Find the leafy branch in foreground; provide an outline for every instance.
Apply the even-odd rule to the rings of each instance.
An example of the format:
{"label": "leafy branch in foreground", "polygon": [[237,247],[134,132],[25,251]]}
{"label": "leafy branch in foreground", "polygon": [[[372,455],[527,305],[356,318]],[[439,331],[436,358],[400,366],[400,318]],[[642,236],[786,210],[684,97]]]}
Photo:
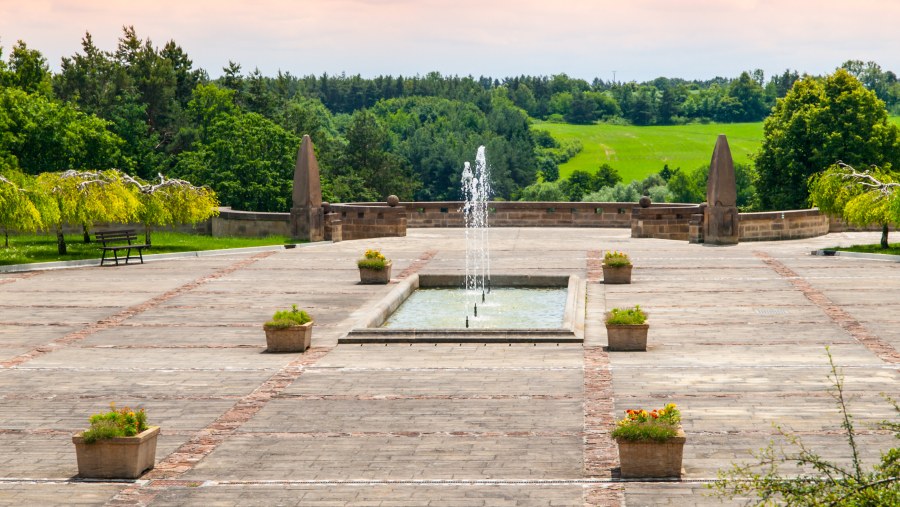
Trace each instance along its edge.
{"label": "leafy branch in foreground", "polygon": [[[900,447],[894,447],[882,454],[880,463],[867,470],[861,464],[854,426],[846,404],[843,373],[835,366],[830,350],[826,349],[831,369],[829,377],[834,387],[832,394],[842,414],[842,424],[851,453],[851,466],[847,468],[830,462],[805,445],[800,439],[778,426],[775,426],[788,445],[772,443],[752,456],[759,462],[752,464],[733,464],[731,469],[719,472],[717,481],[710,485],[718,497],[732,499],[749,495],[758,496],[747,505],[764,506],[770,505],[875,507],[900,505]],[[882,421],[877,428],[893,432],[895,439],[900,439],[900,418],[896,421]],[[794,463],[800,471],[790,475],[783,473],[778,466],[786,463]],[[885,396],[899,416],[900,406],[896,400]]]}

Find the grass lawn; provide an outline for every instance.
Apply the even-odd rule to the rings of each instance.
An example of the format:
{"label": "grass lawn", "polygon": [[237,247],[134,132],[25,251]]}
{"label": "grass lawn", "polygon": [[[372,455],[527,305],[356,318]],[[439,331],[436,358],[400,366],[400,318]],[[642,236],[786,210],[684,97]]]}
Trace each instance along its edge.
{"label": "grass lawn", "polygon": [[[2,237],[0,237],[0,265],[20,264],[85,259],[100,259],[101,253],[97,243],[84,244],[82,234],[66,235],[67,255],[61,256],[58,253],[55,234],[21,235],[9,235],[10,248],[2,248]],[[151,254],[210,250],[275,245],[281,245],[290,242],[289,238],[278,236],[259,238],[214,237],[174,232],[154,232],[151,237],[152,248],[143,250],[144,255]],[[143,232],[139,232],[139,239],[143,242]]]}
{"label": "grass lawn", "polygon": [[716,123],[673,126],[627,126],[600,124],[590,125],[558,124],[535,121],[533,128],[547,131],[559,141],[577,139],[581,141],[584,150],[560,167],[560,177],[565,178],[575,170],[580,169],[593,173],[603,163],[608,163],[619,172],[626,183],[661,171],[666,163],[672,169],[679,168],[690,170],[709,164],[717,136],[726,133],[734,161],[738,163],[750,163],[750,155],[758,151],[762,141],[762,122],[733,124]]}
{"label": "grass lawn", "polygon": [[900,255],[900,243],[889,243],[889,249],[882,249],[880,244],[856,245],[849,247],[836,247],[829,250],[831,250],[878,254],[896,255]]}

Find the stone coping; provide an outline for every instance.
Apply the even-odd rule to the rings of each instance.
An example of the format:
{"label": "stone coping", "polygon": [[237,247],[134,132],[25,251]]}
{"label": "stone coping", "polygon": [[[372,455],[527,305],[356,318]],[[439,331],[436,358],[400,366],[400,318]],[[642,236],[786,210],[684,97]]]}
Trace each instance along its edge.
{"label": "stone coping", "polygon": [[835,256],[855,258],[870,260],[875,260],[885,262],[900,262],[900,255],[882,254],[842,251],[827,249],[820,249],[811,251],[811,255],[818,256]]}
{"label": "stone coping", "polygon": [[355,327],[345,336],[338,339],[338,344],[392,343],[583,343],[585,310],[584,305],[576,303],[585,301],[586,281],[576,275],[520,275],[500,274],[490,276],[494,286],[530,288],[541,287],[568,287],[563,323],[560,328],[487,329],[388,329],[380,327],[395,310],[419,287],[459,287],[465,282],[465,275],[430,274],[415,274],[403,280],[372,308],[362,316]]}

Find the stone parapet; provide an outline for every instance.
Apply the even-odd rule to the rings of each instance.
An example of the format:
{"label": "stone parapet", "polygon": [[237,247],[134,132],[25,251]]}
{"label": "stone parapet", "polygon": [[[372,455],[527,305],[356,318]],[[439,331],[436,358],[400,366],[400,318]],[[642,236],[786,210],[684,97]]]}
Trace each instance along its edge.
{"label": "stone parapet", "polygon": [[646,208],[636,207],[632,209],[630,224],[631,228],[631,238],[652,238],[688,241],[690,236],[690,222],[693,215],[702,213],[701,206],[690,204],[677,204],[675,205],[659,205]]}
{"label": "stone parapet", "polygon": [[[489,203],[489,226],[494,227],[607,227],[624,228],[630,226],[631,209],[637,203],[544,202],[494,201]],[[442,202],[405,202],[400,204],[407,208],[407,221],[409,227],[424,228],[447,227],[464,227],[464,217],[462,211],[463,201],[444,201]]]}
{"label": "stone parapet", "polygon": [[330,212],[340,216],[342,240],[350,240],[383,237],[406,237],[407,222],[406,209],[402,206],[379,205],[379,203],[368,203],[366,204],[330,204]]}
{"label": "stone parapet", "polygon": [[291,236],[290,213],[262,212],[253,212],[234,210],[223,206],[219,211],[219,216],[210,219],[210,234],[215,237],[227,236],[244,237],[264,237],[274,235]]}
{"label": "stone parapet", "polygon": [[740,241],[765,241],[799,239],[820,236],[829,233],[830,222],[828,216],[822,213],[817,209],[809,209],[805,210],[797,210],[770,212],[740,213]]}

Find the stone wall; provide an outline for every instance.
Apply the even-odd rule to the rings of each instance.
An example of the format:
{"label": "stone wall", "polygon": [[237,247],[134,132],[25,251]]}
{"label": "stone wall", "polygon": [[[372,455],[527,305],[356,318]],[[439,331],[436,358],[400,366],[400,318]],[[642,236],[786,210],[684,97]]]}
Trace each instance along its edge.
{"label": "stone wall", "polygon": [[[489,203],[489,223],[491,227],[611,227],[624,228],[630,226],[631,209],[636,203],[541,202],[516,202],[494,201]],[[405,202],[400,204],[407,207],[407,222],[409,227],[422,228],[447,227],[464,227],[464,217],[461,211],[463,203],[459,201],[446,201],[444,202]]]}
{"label": "stone wall", "polygon": [[740,241],[764,241],[798,239],[820,236],[829,233],[830,222],[828,216],[822,213],[817,209],[809,209],[805,210],[793,210],[781,212],[740,213]]}
{"label": "stone wall", "polygon": [[218,217],[213,217],[210,221],[210,234],[215,237],[227,236],[244,237],[264,237],[274,235],[290,237],[290,213],[262,212],[253,212],[233,210],[227,207],[222,207]]}
{"label": "stone wall", "polygon": [[690,221],[693,214],[702,213],[700,205],[684,204],[661,205],[645,208],[633,206],[630,220],[631,232],[631,238],[652,238],[688,241],[690,230]]}
{"label": "stone wall", "polygon": [[[815,209],[777,212],[739,213],[739,241],[766,241],[808,238],[823,235],[829,232],[829,218]],[[634,207],[632,215],[632,237],[643,238],[669,239],[695,242],[702,237],[702,208],[698,205],[677,205],[646,208]]]}
{"label": "stone wall", "polygon": [[[634,203],[507,202],[490,202],[490,226],[495,227],[630,227],[632,237],[694,241],[699,238],[701,206],[692,204],[663,204],[642,208]],[[409,202],[393,207],[380,203],[332,204],[329,209],[333,217],[340,220],[342,240],[347,240],[406,235],[406,228],[463,227],[462,203],[458,201],[440,202]],[[813,209],[780,212],[740,213],[740,241],[763,241],[808,238],[846,229],[837,221]],[[265,213],[238,211],[221,207],[220,214],[208,223],[179,229],[220,236],[263,237],[269,235],[290,236],[290,213]]]}
{"label": "stone wall", "polygon": [[368,203],[364,204],[331,204],[326,212],[338,215],[341,222],[342,240],[350,240],[383,237],[401,237],[406,236],[407,222],[407,210],[401,205],[393,207],[376,203]]}

